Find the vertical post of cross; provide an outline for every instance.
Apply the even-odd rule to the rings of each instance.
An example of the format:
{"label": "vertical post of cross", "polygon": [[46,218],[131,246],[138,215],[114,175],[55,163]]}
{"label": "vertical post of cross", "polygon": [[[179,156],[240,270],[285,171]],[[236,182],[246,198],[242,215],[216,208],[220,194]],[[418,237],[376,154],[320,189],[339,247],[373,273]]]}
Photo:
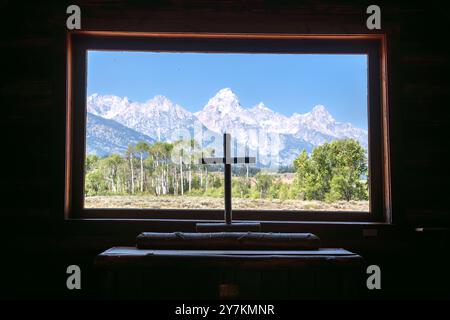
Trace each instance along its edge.
{"label": "vertical post of cross", "polygon": [[227,133],[224,133],[223,145],[224,155],[224,185],[225,207],[225,220],[226,224],[232,224],[232,202],[231,198],[232,198],[231,192],[232,186],[231,187],[232,182],[231,173],[231,135]]}

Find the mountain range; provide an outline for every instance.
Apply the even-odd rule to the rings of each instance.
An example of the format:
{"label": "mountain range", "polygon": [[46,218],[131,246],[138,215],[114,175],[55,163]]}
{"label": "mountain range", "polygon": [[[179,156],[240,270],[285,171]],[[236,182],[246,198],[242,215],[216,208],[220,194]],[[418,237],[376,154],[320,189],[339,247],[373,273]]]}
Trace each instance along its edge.
{"label": "mountain range", "polygon": [[323,105],[317,105],[309,112],[302,114],[295,113],[289,117],[274,111],[262,102],[251,108],[243,107],[235,93],[228,87],[217,92],[199,112],[192,113],[163,96],[159,95],[144,103],[133,102],[128,99],[112,95],[91,94],[87,100],[87,154],[107,155],[113,153],[122,153],[128,145],[143,141],[151,143],[155,141],[171,141],[194,138],[203,147],[213,147],[220,157],[222,150],[222,133],[227,132],[231,134],[234,142],[233,153],[244,156],[244,152],[257,157],[258,163],[263,166],[278,165],[290,165],[303,148],[309,152],[315,147],[325,142],[345,138],[354,138],[367,150],[368,140],[368,132],[351,124],[336,121]]}

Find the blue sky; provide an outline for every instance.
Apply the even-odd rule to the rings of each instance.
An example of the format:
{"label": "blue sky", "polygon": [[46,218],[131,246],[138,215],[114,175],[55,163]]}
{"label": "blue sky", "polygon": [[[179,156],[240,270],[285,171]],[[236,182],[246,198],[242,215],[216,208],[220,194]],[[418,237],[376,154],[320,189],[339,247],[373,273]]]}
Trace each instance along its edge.
{"label": "blue sky", "polygon": [[203,108],[207,101],[220,89],[229,87],[236,93],[243,107],[249,108],[261,102],[273,110],[288,116],[294,113],[304,113],[310,111],[316,104],[322,104],[339,121],[350,122],[359,127],[367,129],[367,55],[281,54],[185,53],[118,52],[106,51],[88,51],[88,95],[95,93],[116,95],[122,97],[127,96],[131,101],[144,102],[156,95],[163,95],[190,111],[195,112]]}

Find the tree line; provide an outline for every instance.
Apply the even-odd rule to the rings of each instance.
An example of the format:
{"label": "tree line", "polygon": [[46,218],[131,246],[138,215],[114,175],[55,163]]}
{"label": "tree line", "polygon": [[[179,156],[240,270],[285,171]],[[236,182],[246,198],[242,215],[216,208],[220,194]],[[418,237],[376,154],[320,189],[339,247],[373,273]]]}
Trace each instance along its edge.
{"label": "tree line", "polygon": [[[175,196],[179,195],[196,196],[223,197],[223,165],[203,165],[197,160],[201,157],[214,156],[214,149],[201,150],[194,140],[171,142],[156,142],[152,144],[141,142],[135,145],[130,145],[123,155],[114,154],[103,157],[88,155],[85,162],[85,196],[108,195],[132,195]],[[365,151],[358,142],[352,139],[345,139],[322,144],[314,149],[310,155],[304,149],[290,166],[280,167],[278,172],[269,172],[244,164],[233,166],[232,189],[233,197],[260,199],[286,199],[333,201],[340,200],[368,200],[368,178],[367,159]],[[294,179],[284,179],[286,174],[294,175]]]}

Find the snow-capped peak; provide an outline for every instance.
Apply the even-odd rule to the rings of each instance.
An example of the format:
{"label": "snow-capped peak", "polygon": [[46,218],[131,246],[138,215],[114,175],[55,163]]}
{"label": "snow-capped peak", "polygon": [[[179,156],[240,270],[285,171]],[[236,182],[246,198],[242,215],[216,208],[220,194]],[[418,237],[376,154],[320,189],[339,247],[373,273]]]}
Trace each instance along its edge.
{"label": "snow-capped peak", "polygon": [[208,109],[212,107],[224,113],[229,113],[242,110],[239,100],[236,94],[229,88],[223,88],[216,93],[215,96],[210,99],[209,100],[204,109],[208,108]]}
{"label": "snow-capped peak", "polygon": [[173,102],[166,97],[162,95],[156,95],[150,100],[145,103],[151,108],[152,108],[156,109],[160,111],[167,112],[171,110],[176,107]]}
{"label": "snow-capped peak", "polygon": [[335,120],[332,116],[323,105],[316,105],[310,112],[303,114],[294,114],[293,117],[294,119],[301,120],[301,122],[307,121],[308,122],[315,122],[322,125],[327,125],[335,122]]}
{"label": "snow-capped peak", "polygon": [[150,101],[152,102],[160,105],[165,104],[172,104],[172,102],[166,97],[162,95],[155,95]]}
{"label": "snow-capped peak", "polygon": [[312,110],[312,112],[328,112],[326,108],[325,107],[325,106],[318,104],[320,105],[315,105]]}
{"label": "snow-capped peak", "polygon": [[269,112],[273,113],[273,111],[269,108],[262,102],[259,103],[251,109],[250,110],[258,111]]}
{"label": "snow-capped peak", "polygon": [[87,111],[96,115],[100,116],[104,118],[110,119],[122,111],[128,108],[130,102],[127,97],[122,98],[117,96],[111,95],[101,95],[97,93],[94,93],[87,98]]}
{"label": "snow-capped peak", "polygon": [[330,118],[334,120],[331,115],[325,107],[326,106],[321,105],[317,105],[312,109],[311,114],[317,115],[315,116]]}
{"label": "snow-capped peak", "polygon": [[235,93],[230,89],[232,88],[226,87],[228,88],[223,88],[218,91],[215,96],[216,97],[224,97],[222,98],[228,97],[232,98],[237,99],[237,97]]}

